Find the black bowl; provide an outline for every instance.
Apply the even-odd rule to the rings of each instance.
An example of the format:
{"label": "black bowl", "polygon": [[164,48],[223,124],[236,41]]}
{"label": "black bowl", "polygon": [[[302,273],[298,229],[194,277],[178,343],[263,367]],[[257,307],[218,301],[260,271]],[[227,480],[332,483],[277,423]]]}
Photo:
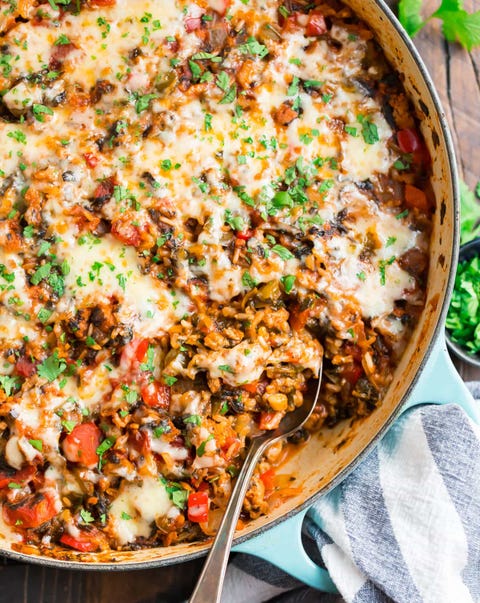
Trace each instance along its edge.
{"label": "black bowl", "polygon": [[[476,367],[480,368],[480,353],[471,354],[464,348],[451,340],[448,329],[445,329],[446,335],[446,341],[449,349],[462,360]],[[476,238],[460,247],[459,258],[459,262],[470,260],[476,256],[480,256],[480,238]]]}

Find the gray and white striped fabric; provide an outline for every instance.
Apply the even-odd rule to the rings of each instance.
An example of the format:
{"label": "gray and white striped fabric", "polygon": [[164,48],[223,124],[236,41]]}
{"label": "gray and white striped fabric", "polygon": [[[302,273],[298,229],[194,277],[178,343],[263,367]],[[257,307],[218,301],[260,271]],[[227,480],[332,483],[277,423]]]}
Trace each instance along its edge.
{"label": "gray and white striped fabric", "polygon": [[[262,603],[268,601],[279,603],[337,602],[360,603],[480,603],[480,427],[473,424],[458,405],[426,405],[409,411],[399,419],[373,452],[340,486],[317,502],[308,514],[304,526],[307,541],[319,563],[328,570],[341,596],[325,595],[305,587],[273,566],[256,558],[240,554],[234,557],[229,566],[223,599],[224,603]],[[480,399],[480,386],[469,384],[475,396]]]}

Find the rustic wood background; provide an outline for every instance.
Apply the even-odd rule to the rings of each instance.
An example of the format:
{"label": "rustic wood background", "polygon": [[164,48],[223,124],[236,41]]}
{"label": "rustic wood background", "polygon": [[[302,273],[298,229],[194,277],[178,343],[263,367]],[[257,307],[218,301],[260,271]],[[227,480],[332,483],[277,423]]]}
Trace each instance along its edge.
{"label": "rustic wood background", "polygon": [[[202,560],[156,570],[118,573],[75,572],[49,569],[6,562],[0,569],[0,603],[106,603],[112,601],[116,603],[172,603],[184,600],[192,591]],[[450,124],[457,153],[461,175],[470,187],[475,187],[480,177],[480,154],[477,150],[480,139],[480,48],[469,53],[457,45],[445,42],[441,34],[439,20],[433,20],[416,37],[415,42],[429,69],[438,90]],[[480,379],[480,371],[457,361],[457,367],[465,380]],[[480,0],[465,0],[465,8],[469,11],[480,10]],[[430,14],[440,2],[425,0],[425,14]]]}

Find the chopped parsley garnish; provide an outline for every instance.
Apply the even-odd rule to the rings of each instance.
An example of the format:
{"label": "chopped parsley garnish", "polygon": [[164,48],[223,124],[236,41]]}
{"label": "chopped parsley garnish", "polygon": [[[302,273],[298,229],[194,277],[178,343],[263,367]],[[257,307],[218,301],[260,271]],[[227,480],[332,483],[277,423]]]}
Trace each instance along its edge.
{"label": "chopped parsley garnish", "polygon": [[268,55],[269,52],[267,47],[259,42],[253,37],[249,37],[246,43],[239,46],[238,49],[242,54],[249,54],[263,58]]}
{"label": "chopped parsley garnish", "polygon": [[387,260],[381,260],[379,261],[380,283],[383,287],[386,283],[386,267],[391,265],[392,264],[393,264],[397,257],[393,256]]}
{"label": "chopped parsley garnish", "polygon": [[299,85],[300,79],[296,76],[294,76],[290,85],[287,91],[287,95],[290,96],[296,96],[299,92]]}
{"label": "chopped parsley garnish", "polygon": [[150,102],[155,99],[158,98],[158,94],[145,94],[147,95],[137,96],[135,104],[135,109],[137,113],[138,114],[139,114],[148,109]]}
{"label": "chopped parsley garnish", "polygon": [[71,433],[75,427],[77,422],[64,420],[64,421],[61,422],[61,424],[64,428],[67,433]]}
{"label": "chopped parsley garnish", "polygon": [[53,111],[51,108],[41,104],[33,104],[32,107],[32,112],[36,120],[40,122],[44,122],[45,120],[45,115],[53,115]]}
{"label": "chopped parsley garnish", "polygon": [[56,351],[41,363],[37,368],[37,372],[39,376],[46,379],[50,382],[52,382],[56,379],[66,370],[67,366],[65,359],[59,358],[58,351]]}
{"label": "chopped parsley garnish", "polygon": [[71,42],[69,38],[64,34],[61,34],[54,43],[54,45],[66,45],[71,44]]}
{"label": "chopped parsley garnish", "polygon": [[362,126],[361,132],[364,140],[367,144],[372,145],[380,140],[379,138],[378,131],[376,124],[366,117],[362,115],[357,116],[358,121]]}
{"label": "chopped parsley garnish", "polygon": [[234,216],[228,208],[225,212],[225,223],[229,225],[233,230],[238,231],[243,231],[245,227],[244,219],[240,216]]}
{"label": "chopped parsley garnish", "polygon": [[166,385],[170,387],[174,385],[177,381],[178,380],[176,377],[164,374],[163,376],[163,380]]}
{"label": "chopped parsley garnish", "polygon": [[94,518],[91,513],[87,510],[82,508],[80,511],[80,515],[82,522],[88,525],[94,521]]}
{"label": "chopped parsley garnish", "polygon": [[36,449],[41,452],[43,449],[43,441],[38,439],[30,439],[28,440],[30,444],[30,445]]}
{"label": "chopped parsley garnish", "polygon": [[201,425],[202,420],[201,416],[197,415],[192,415],[185,417],[182,421],[187,424],[192,424],[197,426]]}
{"label": "chopped parsley garnish", "polygon": [[449,332],[452,341],[465,348],[468,353],[473,354],[480,352],[480,258],[476,256],[471,259],[459,263],[455,283],[453,294],[446,321],[446,327]]}
{"label": "chopped parsley garnish", "polygon": [[155,368],[154,362],[155,354],[155,348],[151,345],[149,345],[147,350],[146,357],[147,355],[146,360],[145,362],[140,364],[140,369],[143,371],[148,371],[153,372]]}
{"label": "chopped parsley garnish", "polygon": [[12,131],[7,133],[7,136],[22,144],[26,144],[27,140],[25,133],[19,130],[14,130]]}
{"label": "chopped parsley garnish", "polygon": [[183,510],[185,506],[188,499],[189,493],[187,490],[183,489],[181,485],[175,482],[169,482],[161,476],[159,479],[164,485],[167,493],[172,501],[174,505]]}
{"label": "chopped parsley garnish", "polygon": [[251,276],[249,272],[244,272],[242,276],[242,284],[246,287],[250,289],[254,288],[257,284],[256,280]]}
{"label": "chopped parsley garnish", "polygon": [[281,280],[285,293],[290,294],[293,289],[296,279],[297,278],[293,275],[288,275],[281,277],[280,281]]}
{"label": "chopped parsley garnish", "polygon": [[206,444],[210,441],[214,439],[214,437],[211,433],[207,438],[207,439],[202,442],[201,443],[196,450],[197,456],[201,457],[205,454]]}
{"label": "chopped parsley garnish", "polygon": [[12,376],[0,375],[0,385],[4,391],[7,397],[11,396],[12,393],[20,386],[20,382],[19,378],[15,376],[13,378]]}
{"label": "chopped parsley garnish", "polygon": [[294,259],[295,256],[286,248],[281,245],[277,244],[272,247],[272,252],[276,253],[281,259],[286,260]]}
{"label": "chopped parsley garnish", "polygon": [[204,127],[206,132],[207,130],[207,132],[212,130],[212,121],[213,117],[211,114],[207,113],[205,114]]}
{"label": "chopped parsley garnish", "polygon": [[232,373],[234,372],[231,366],[229,365],[219,365],[218,368],[219,370],[225,372]]}
{"label": "chopped parsley garnish", "polygon": [[107,437],[96,449],[96,453],[99,457],[99,461],[98,466],[100,470],[103,464],[103,456],[107,450],[108,451],[115,443],[115,438],[111,437]]}

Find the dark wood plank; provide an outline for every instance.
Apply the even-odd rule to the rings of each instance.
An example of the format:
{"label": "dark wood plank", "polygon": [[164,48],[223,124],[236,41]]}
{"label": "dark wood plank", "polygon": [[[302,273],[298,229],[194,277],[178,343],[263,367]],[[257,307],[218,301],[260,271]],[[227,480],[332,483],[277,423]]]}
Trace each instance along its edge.
{"label": "dark wood plank", "polygon": [[[202,561],[198,560],[179,566],[147,571],[103,574],[91,572],[69,572],[11,563],[0,567],[0,603],[106,603],[112,601],[119,603],[172,603],[183,600],[188,596],[199,573]],[[462,176],[471,187],[475,186],[480,177],[477,146],[480,139],[480,49],[468,53],[457,45],[446,43],[441,34],[439,21],[435,20],[429,23],[417,37],[415,42],[433,77],[451,127]],[[465,380],[480,379],[480,371],[456,360],[457,368]],[[480,0],[465,0],[467,10],[480,10]],[[438,4],[437,0],[426,0],[426,15],[433,11]]]}

